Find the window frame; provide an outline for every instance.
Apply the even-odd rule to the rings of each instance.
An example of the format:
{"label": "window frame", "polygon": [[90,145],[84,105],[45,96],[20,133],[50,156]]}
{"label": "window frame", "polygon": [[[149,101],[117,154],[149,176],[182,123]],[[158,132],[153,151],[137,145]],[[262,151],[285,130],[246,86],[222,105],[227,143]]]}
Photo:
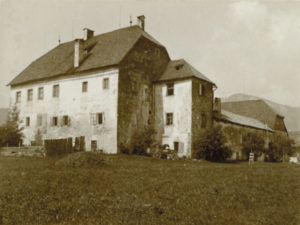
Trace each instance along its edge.
{"label": "window frame", "polygon": [[40,127],[41,127],[43,123],[43,119],[42,115],[37,115],[37,126]]}
{"label": "window frame", "polygon": [[21,103],[21,91],[17,91],[16,94],[16,103]]}
{"label": "window frame", "polygon": [[166,94],[166,96],[174,96],[175,90],[174,83],[169,83],[165,86],[167,87]]}
{"label": "window frame", "polygon": [[84,93],[88,92],[88,81],[83,81],[82,84],[82,93]]}
{"label": "window frame", "polygon": [[199,91],[198,91],[200,96],[205,96],[205,87],[204,89],[205,86],[201,83],[199,83],[198,89],[199,87]]}
{"label": "window frame", "polygon": [[65,126],[70,126],[70,117],[67,115],[63,115],[62,118],[62,125]]}
{"label": "window frame", "polygon": [[53,116],[52,119],[52,124],[51,122],[52,126],[58,126],[58,117],[57,116]]}
{"label": "window frame", "polygon": [[27,92],[27,101],[29,102],[33,101],[33,89],[31,88],[32,89],[28,89]]}
{"label": "window frame", "polygon": [[105,90],[109,89],[109,78],[103,78],[103,90]]}
{"label": "window frame", "polygon": [[56,85],[53,85],[52,97],[55,98],[59,98],[60,92],[59,94],[60,89],[60,85],[58,84],[54,84]]}
{"label": "window frame", "polygon": [[30,116],[26,117],[26,125],[25,123],[26,127],[30,127],[30,117],[28,117]]}
{"label": "window frame", "polygon": [[38,100],[43,100],[44,98],[44,87],[39,87],[38,90]]}
{"label": "window frame", "polygon": [[174,118],[173,113],[166,113],[166,125],[168,126],[172,126],[174,123]]}

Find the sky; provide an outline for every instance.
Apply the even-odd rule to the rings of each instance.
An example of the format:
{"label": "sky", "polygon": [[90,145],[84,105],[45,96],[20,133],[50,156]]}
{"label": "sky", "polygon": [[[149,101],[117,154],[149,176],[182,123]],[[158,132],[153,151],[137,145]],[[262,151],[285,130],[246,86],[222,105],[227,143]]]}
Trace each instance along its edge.
{"label": "sky", "polygon": [[129,26],[130,16],[136,25],[136,16],[145,15],[146,19],[145,30],[166,47],[172,59],[184,58],[196,68],[217,84],[216,96],[227,97],[236,93],[243,93],[268,99],[281,104],[300,107],[300,1],[279,0],[257,1],[253,0],[245,1],[228,1],[224,0],[196,1],[187,0],[183,1],[158,0],[154,1],[135,1],[131,0],[119,1],[83,0],[0,0],[0,107],[9,107],[9,89],[6,85],[32,62],[45,53],[58,45],[58,39],[64,42],[83,37],[82,29],[86,27],[94,30],[96,35],[120,28]]}

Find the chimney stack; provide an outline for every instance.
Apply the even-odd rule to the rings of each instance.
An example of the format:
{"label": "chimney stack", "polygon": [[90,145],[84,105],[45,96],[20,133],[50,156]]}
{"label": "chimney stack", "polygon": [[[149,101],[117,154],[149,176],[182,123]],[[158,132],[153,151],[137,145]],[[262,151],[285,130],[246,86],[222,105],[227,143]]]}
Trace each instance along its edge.
{"label": "chimney stack", "polygon": [[214,107],[214,113],[217,118],[221,117],[221,99],[219,98],[215,98]]}
{"label": "chimney stack", "polygon": [[93,37],[94,35],[94,31],[87,28],[85,28],[83,29],[84,33],[84,41],[85,41]]}
{"label": "chimney stack", "polygon": [[145,17],[146,16],[142,15],[137,17],[138,23],[138,24],[142,29],[144,32],[145,28]]}
{"label": "chimney stack", "polygon": [[75,39],[74,50],[74,66],[75,68],[79,66],[81,59],[82,61],[83,55],[83,40],[81,39]]}

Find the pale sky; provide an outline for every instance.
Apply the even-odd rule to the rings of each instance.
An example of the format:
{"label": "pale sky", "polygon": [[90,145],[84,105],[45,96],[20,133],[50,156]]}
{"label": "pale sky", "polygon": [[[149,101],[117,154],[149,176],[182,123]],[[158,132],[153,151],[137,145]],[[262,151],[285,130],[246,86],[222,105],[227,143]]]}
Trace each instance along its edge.
{"label": "pale sky", "polygon": [[96,35],[123,27],[129,26],[129,19],[131,14],[135,25],[137,16],[145,14],[146,20],[145,30],[154,37],[168,49],[171,59],[184,58],[200,71],[217,84],[216,96],[225,97],[237,93],[241,93],[253,95],[291,106],[300,106],[300,1],[257,1],[253,0],[245,1],[173,1],[167,0],[143,1],[55,0],[0,0],[0,107],[7,107],[9,99],[9,88],[5,86],[33,61],[57,45],[59,35],[63,43],[83,36],[82,29],[86,27],[94,30]]}

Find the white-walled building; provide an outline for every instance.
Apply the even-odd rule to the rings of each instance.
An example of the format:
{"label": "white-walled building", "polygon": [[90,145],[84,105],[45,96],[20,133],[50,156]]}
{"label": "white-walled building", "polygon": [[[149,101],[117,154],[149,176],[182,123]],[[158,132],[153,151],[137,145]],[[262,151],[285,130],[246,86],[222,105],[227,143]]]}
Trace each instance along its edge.
{"label": "white-walled building", "polygon": [[157,131],[156,139],[159,144],[169,144],[170,148],[177,149],[180,156],[192,157],[193,143],[197,137],[212,127],[213,91],[215,84],[185,61],[181,60],[171,60],[165,47],[144,31],[145,19],[142,15],[139,19],[139,26],[131,26],[95,36],[93,31],[84,28],[84,38],[60,44],[50,51],[32,63],[14,79],[10,82],[11,92],[11,107],[15,105],[18,107],[24,128],[24,135],[23,145],[29,145],[35,141],[36,134],[39,130],[43,140],[52,139],[84,137],[86,150],[99,149],[106,153],[114,154],[120,152],[122,148],[132,149],[132,138],[138,133],[151,126]]}

